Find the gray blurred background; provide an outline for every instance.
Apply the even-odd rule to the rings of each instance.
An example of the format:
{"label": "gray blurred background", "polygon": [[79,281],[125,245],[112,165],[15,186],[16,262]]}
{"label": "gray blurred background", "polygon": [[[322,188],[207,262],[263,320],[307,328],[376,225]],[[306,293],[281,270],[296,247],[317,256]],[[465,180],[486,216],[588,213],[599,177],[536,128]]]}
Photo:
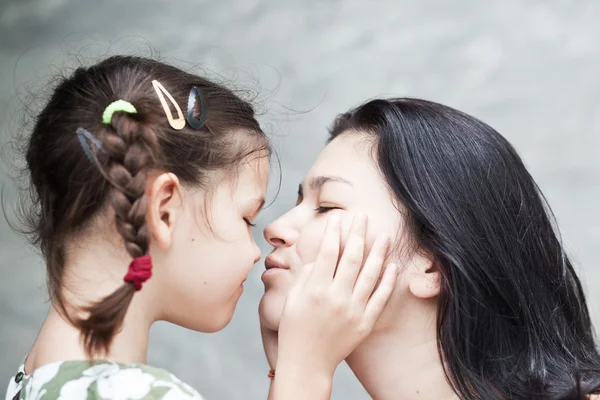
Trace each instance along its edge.
{"label": "gray blurred background", "polygon": [[[170,2],[158,0],[0,0],[0,142],[4,144],[23,127],[21,117],[26,108],[35,108],[39,103],[23,95],[36,88],[45,95],[44,84],[60,70],[118,53],[158,56],[185,68],[195,66],[258,95],[257,99],[266,131],[273,135],[281,160],[281,171],[274,170],[270,192],[274,194],[282,172],[281,193],[261,215],[255,232],[264,254],[269,249],[261,235],[265,224],[294,205],[297,185],[324,144],[327,126],[338,113],[370,97],[391,95],[421,97],[445,103],[477,116],[495,127],[516,146],[554,209],[566,243],[584,283],[597,327],[600,322],[600,277],[598,247],[600,240],[600,49],[600,2],[583,0],[501,1],[466,0],[450,2],[395,0],[391,1],[243,0],[183,0]],[[250,278],[232,323],[221,333],[206,335],[159,323],[152,330],[149,363],[169,369],[195,387],[209,399],[265,399],[268,386],[257,317],[257,305],[263,289],[259,278],[263,267],[259,264]],[[7,382],[31,344],[47,310],[43,265],[35,252],[0,219],[0,382]],[[369,398],[344,365],[336,375],[334,399],[364,399]],[[0,177],[9,216],[15,200],[15,186],[5,162]],[[16,153],[3,145],[2,161],[9,161]]]}

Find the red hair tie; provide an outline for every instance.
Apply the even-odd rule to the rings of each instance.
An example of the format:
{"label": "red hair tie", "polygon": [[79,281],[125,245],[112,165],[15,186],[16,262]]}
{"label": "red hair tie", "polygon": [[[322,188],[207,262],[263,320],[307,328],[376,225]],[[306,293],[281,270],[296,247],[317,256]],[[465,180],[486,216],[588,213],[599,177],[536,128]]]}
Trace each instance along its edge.
{"label": "red hair tie", "polygon": [[140,257],[133,259],[129,266],[128,271],[124,278],[124,281],[131,283],[135,286],[136,291],[141,290],[143,283],[149,279],[152,275],[152,261],[150,255],[145,255]]}

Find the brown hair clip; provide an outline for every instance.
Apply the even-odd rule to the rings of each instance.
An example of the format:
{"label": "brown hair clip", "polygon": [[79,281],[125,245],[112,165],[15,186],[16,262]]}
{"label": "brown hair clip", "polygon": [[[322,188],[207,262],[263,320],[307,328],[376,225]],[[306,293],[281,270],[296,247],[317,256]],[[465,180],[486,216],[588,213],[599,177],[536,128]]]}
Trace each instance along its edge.
{"label": "brown hair clip", "polygon": [[[176,130],[182,130],[185,126],[185,120],[182,113],[181,109],[175,100],[172,96],[164,87],[161,83],[156,80],[152,80],[152,84],[158,96],[162,106],[164,110],[168,121],[171,127]],[[174,118],[165,96],[169,99],[175,109],[177,113],[177,118]]]}

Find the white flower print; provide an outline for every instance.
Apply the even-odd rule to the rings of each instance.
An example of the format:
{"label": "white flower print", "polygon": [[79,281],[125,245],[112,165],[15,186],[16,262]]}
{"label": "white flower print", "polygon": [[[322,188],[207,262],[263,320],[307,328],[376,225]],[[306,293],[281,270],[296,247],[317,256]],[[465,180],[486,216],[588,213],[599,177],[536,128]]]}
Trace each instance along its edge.
{"label": "white flower print", "polygon": [[173,382],[165,380],[160,380],[155,383],[153,387],[157,388],[160,387],[166,387],[171,388],[164,396],[161,400],[174,400],[178,399],[185,400],[203,400],[203,397],[198,394],[192,387],[186,384],[170,373],[170,378]]}
{"label": "white flower print", "polygon": [[96,379],[92,377],[81,377],[81,378],[69,381],[64,384],[61,389],[57,400],[63,400],[86,399],[87,397],[89,387]]}
{"label": "white flower print", "polygon": [[174,375],[170,373],[170,379],[174,382],[180,387],[189,393],[194,394],[195,398],[203,399],[202,398],[199,394],[198,394],[196,390],[186,383],[182,381]]}
{"label": "white flower print", "polygon": [[182,381],[173,374],[170,373],[169,376],[171,380],[177,384],[179,384],[183,383]]}
{"label": "white flower print", "polygon": [[87,396],[88,390],[91,384],[95,382],[98,378],[108,376],[119,372],[119,366],[112,363],[104,363],[95,365],[87,369],[82,372],[82,377],[65,383],[61,389],[58,400],[85,399]]}
{"label": "white flower print", "polygon": [[120,367],[114,363],[104,363],[96,365],[89,368],[82,372],[82,376],[92,377],[96,378],[108,376],[118,373],[120,371]]}
{"label": "white flower print", "polygon": [[15,377],[12,377],[9,382],[8,388],[6,394],[5,400],[12,400],[14,396],[18,393],[21,388],[21,385],[16,383],[15,381]]}
{"label": "white flower print", "polygon": [[[112,362],[105,362],[91,366],[87,361],[67,361],[68,365],[62,362],[47,365],[36,370],[33,375],[25,380],[26,385],[23,389],[23,396],[28,400],[39,400],[50,395],[56,396],[55,391],[59,390],[56,400],[82,400],[88,398],[89,393],[94,393],[94,398],[116,400],[140,400],[149,397],[164,400],[203,400],[202,396],[190,386],[183,382],[167,371],[137,364],[120,364]],[[10,385],[8,389],[18,390],[21,385]],[[6,399],[12,399],[15,393]]]}
{"label": "white flower print", "polygon": [[170,390],[163,396],[161,400],[202,400],[202,398],[195,395],[191,395],[185,392],[179,388],[175,387]]}
{"label": "white flower print", "polygon": [[63,362],[57,362],[50,364],[41,367],[34,371],[32,375],[28,384],[25,389],[25,397],[29,400],[38,400],[46,393],[46,389],[43,387],[54,378],[55,378]]}
{"label": "white flower print", "polygon": [[143,399],[150,391],[156,379],[153,375],[144,372],[138,368],[127,368],[109,376],[104,376],[97,379],[97,387],[98,393],[101,398],[105,398],[113,400],[132,400]]}

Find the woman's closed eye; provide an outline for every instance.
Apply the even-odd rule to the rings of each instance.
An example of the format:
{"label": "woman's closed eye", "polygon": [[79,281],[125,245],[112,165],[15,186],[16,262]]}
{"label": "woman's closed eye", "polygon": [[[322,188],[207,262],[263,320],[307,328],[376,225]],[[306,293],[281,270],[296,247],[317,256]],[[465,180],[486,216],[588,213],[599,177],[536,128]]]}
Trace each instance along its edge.
{"label": "woman's closed eye", "polygon": [[340,208],[342,207],[328,206],[320,206],[315,209],[315,210],[317,213],[318,214],[324,214],[332,210],[342,209]]}
{"label": "woman's closed eye", "polygon": [[254,227],[256,226],[257,225],[251,222],[250,221],[248,218],[244,218],[244,220],[248,226],[253,227]]}

